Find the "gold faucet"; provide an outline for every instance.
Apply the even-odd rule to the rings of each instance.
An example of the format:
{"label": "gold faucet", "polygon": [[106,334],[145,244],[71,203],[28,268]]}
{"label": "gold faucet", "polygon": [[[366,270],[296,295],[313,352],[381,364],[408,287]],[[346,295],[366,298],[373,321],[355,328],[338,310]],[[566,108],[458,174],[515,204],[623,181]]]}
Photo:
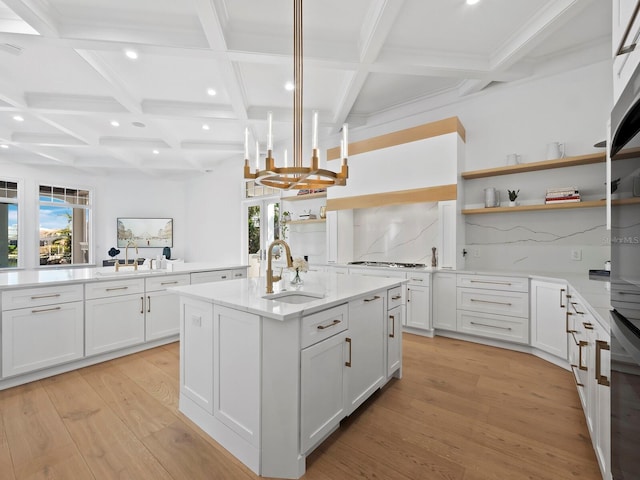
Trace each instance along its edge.
{"label": "gold faucet", "polygon": [[279,239],[272,242],[269,246],[267,250],[267,256],[268,258],[266,274],[266,294],[273,293],[273,283],[281,280],[281,275],[273,275],[272,264],[273,249],[277,245],[283,246],[285,250],[285,254],[287,262],[287,267],[292,267],[292,261],[290,249],[289,245],[283,240]]}
{"label": "gold faucet", "polygon": [[[128,241],[128,242],[125,248],[125,266],[128,266],[128,248],[131,246],[135,247],[135,251],[136,255],[138,254],[138,248],[136,243],[132,241]],[[137,270],[137,257],[135,258],[133,264],[134,270]],[[115,271],[119,271],[119,262],[116,261],[115,266]]]}

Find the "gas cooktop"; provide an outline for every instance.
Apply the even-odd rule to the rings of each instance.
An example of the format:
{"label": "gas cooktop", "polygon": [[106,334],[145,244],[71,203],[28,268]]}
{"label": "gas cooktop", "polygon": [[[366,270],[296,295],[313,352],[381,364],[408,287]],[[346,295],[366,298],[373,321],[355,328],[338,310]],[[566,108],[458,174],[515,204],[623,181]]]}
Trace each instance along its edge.
{"label": "gas cooktop", "polygon": [[367,261],[356,261],[348,263],[351,265],[372,266],[378,267],[401,268],[422,268],[426,266],[425,264],[413,263],[391,262]]}

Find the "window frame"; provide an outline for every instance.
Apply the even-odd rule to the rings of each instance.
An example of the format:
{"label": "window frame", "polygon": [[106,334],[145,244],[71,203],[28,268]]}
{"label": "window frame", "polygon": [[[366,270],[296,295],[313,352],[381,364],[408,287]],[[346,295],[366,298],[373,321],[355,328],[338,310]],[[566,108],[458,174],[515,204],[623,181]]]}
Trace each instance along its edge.
{"label": "window frame", "polygon": [[0,181],[13,183],[17,183],[16,192],[16,198],[0,197],[1,203],[9,203],[17,205],[17,217],[18,225],[17,229],[18,251],[17,265],[14,267],[1,267],[0,272],[13,271],[24,268],[25,254],[25,239],[24,234],[25,212],[25,205],[23,200],[24,196],[24,179],[6,176],[0,177]]}

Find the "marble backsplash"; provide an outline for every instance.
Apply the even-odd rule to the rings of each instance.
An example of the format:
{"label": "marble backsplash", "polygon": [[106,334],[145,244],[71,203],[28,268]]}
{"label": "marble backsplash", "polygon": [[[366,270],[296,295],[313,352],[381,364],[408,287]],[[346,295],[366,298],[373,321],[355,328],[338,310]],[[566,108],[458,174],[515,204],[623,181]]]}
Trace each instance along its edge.
{"label": "marble backsplash", "polygon": [[417,203],[408,205],[391,206],[363,209],[354,211],[354,261],[390,261],[431,264],[432,247],[437,246],[439,239],[438,203]]}
{"label": "marble backsplash", "polygon": [[590,269],[603,269],[605,260],[609,260],[609,233],[605,227],[604,209],[587,209],[583,209],[536,212],[473,215],[466,217],[466,269],[501,270],[537,272],[586,272]]}

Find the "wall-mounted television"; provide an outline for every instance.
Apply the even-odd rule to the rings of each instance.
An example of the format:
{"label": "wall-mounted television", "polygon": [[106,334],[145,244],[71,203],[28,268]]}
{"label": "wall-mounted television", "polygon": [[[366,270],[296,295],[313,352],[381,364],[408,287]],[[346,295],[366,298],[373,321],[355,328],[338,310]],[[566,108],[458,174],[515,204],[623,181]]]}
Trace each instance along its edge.
{"label": "wall-mounted television", "polygon": [[124,248],[130,242],[134,242],[136,246],[140,248],[165,247],[173,247],[173,218],[117,218],[117,246]]}

